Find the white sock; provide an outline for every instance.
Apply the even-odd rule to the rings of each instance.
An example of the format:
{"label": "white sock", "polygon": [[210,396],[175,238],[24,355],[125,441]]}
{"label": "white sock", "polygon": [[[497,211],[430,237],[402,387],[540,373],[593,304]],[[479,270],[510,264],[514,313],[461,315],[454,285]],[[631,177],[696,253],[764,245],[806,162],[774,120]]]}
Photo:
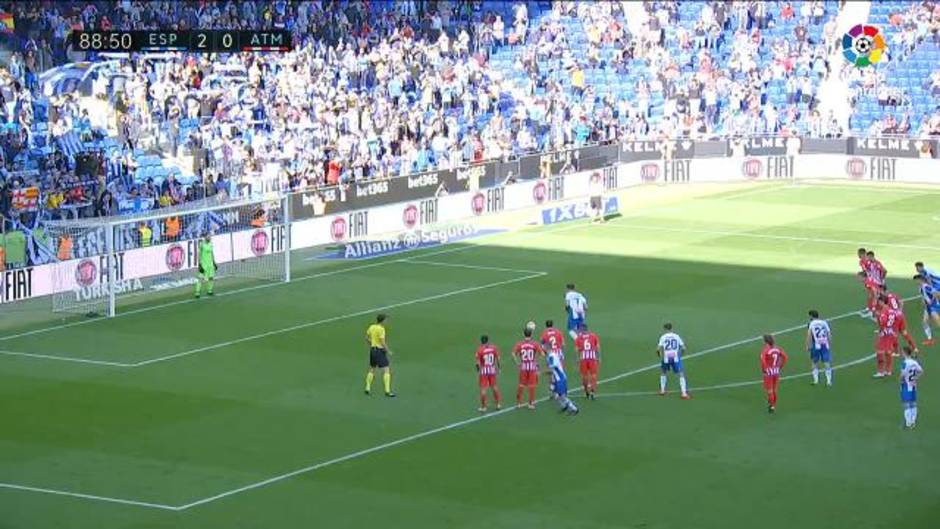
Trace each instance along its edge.
{"label": "white sock", "polygon": [[687,386],[686,379],[684,375],[680,375],[679,379],[681,394],[683,395],[687,395]]}
{"label": "white sock", "polygon": [[910,425],[912,426],[916,424],[918,410],[915,403],[914,407],[910,408],[911,416]]}
{"label": "white sock", "polygon": [[909,408],[905,408],[903,411],[905,426],[909,427],[911,424],[911,411],[913,411]]}
{"label": "white sock", "polygon": [[832,375],[833,371],[831,367],[827,366],[825,370],[825,374],[827,385],[832,385]]}
{"label": "white sock", "polygon": [[932,330],[931,326],[929,322],[924,322],[923,324],[923,328],[925,335],[928,340],[932,340]]}
{"label": "white sock", "polygon": [[571,336],[572,340],[576,340],[577,338],[577,334],[574,330],[570,330],[572,331],[569,331],[569,335]]}
{"label": "white sock", "polygon": [[812,370],[812,376],[813,382],[814,384],[818,383],[818,379],[819,371],[818,369],[815,365]]}
{"label": "white sock", "polygon": [[664,373],[660,378],[660,384],[661,392],[665,392],[667,381],[667,377]]}

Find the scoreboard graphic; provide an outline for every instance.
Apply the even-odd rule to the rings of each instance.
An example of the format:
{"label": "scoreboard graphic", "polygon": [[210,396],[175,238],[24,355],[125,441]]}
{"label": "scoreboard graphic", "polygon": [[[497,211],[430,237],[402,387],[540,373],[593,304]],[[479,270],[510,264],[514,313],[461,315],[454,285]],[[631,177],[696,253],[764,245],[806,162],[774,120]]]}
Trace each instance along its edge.
{"label": "scoreboard graphic", "polygon": [[292,50],[292,38],[290,32],[285,30],[253,31],[215,30],[193,30],[189,31],[76,31],[70,37],[70,45],[74,51],[85,52],[173,52],[206,53],[266,52],[284,52]]}

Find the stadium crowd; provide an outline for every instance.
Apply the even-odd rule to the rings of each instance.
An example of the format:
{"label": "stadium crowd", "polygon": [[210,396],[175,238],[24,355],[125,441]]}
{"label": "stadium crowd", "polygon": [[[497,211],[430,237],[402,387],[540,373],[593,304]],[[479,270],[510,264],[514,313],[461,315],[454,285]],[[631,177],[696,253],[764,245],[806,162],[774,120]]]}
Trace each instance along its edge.
{"label": "stadium crowd", "polygon": [[[0,211],[20,225],[34,225],[40,218],[115,214],[131,203],[160,208],[220,193],[236,193],[242,174],[259,174],[276,161],[286,172],[293,189],[394,176],[489,159],[507,159],[531,152],[630,138],[702,138],[722,135],[795,134],[831,137],[845,134],[835,117],[817,110],[817,93],[822,79],[833,73],[828,54],[840,45],[834,22],[839,5],[826,2],[603,2],[359,1],[325,2],[252,1],[188,2],[123,0],[91,2],[1,2],[0,8],[13,14],[17,31],[5,37],[19,49],[0,73],[0,180]],[[114,112],[108,127],[93,126],[76,93],[56,93],[40,83],[40,71],[80,58],[68,49],[68,33],[84,29],[198,28],[287,28],[294,34],[294,52],[279,54],[136,56],[120,62],[121,88],[99,90]],[[904,97],[882,81],[883,70],[865,69],[856,94],[876,94],[887,115],[869,128],[870,132],[940,134],[940,111],[915,124],[890,112]],[[893,44],[901,49],[892,59],[901,61],[922,42],[939,39],[940,6],[924,2],[891,16]],[[171,157],[190,153],[197,158],[197,178],[187,179],[176,173],[140,178],[144,148]],[[38,186],[42,199],[28,213],[11,208],[16,189]],[[940,93],[940,71],[929,80],[933,95]]]}

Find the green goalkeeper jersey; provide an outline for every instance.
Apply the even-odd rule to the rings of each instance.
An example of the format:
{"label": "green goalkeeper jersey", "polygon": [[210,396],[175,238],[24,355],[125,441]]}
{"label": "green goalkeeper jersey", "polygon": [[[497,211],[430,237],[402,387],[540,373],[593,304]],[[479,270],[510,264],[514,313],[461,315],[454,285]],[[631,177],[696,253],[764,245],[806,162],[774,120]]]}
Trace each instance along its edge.
{"label": "green goalkeeper jersey", "polygon": [[199,263],[204,270],[215,270],[215,263],[213,247],[212,243],[204,240],[199,240]]}

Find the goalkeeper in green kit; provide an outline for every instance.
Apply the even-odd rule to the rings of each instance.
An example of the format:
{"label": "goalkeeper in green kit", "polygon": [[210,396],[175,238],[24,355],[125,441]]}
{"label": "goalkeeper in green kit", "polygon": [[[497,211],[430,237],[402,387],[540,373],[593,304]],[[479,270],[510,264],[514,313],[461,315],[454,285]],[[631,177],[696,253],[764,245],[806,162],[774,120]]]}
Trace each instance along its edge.
{"label": "goalkeeper in green kit", "polygon": [[211,238],[211,234],[207,233],[203,239],[198,242],[198,255],[199,263],[197,281],[195,287],[195,298],[200,298],[203,281],[207,284],[206,292],[209,296],[213,296],[213,290],[215,274],[218,268],[214,258],[214,253]]}

